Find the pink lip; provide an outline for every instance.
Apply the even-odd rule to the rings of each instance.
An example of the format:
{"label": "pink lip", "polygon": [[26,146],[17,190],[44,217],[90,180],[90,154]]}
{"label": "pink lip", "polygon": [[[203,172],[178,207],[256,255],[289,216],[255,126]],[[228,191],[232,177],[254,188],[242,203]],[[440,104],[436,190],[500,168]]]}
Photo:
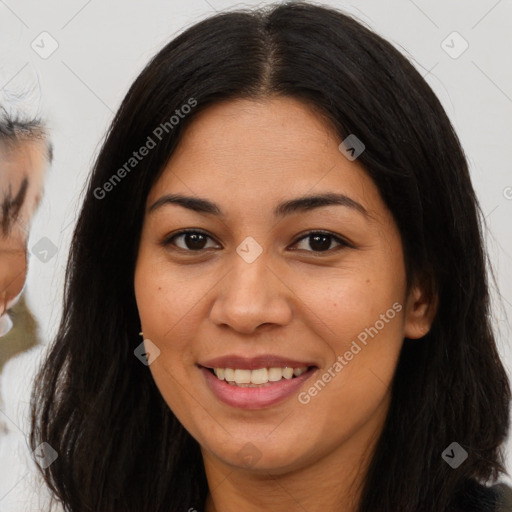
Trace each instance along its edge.
{"label": "pink lip", "polygon": [[[205,379],[208,386],[217,398],[229,406],[247,409],[260,409],[274,405],[297,393],[300,388],[312,375],[316,373],[317,368],[312,368],[298,377],[287,379],[282,379],[267,386],[255,387],[240,387],[229,384],[225,381],[218,379],[210,370],[203,366],[200,369]],[[306,364],[297,364],[294,361],[292,367],[309,366]],[[217,367],[229,368],[229,366],[224,366],[220,365]],[[256,368],[262,368],[267,366],[256,366]],[[238,364],[235,368],[241,368]]]}
{"label": "pink lip", "polygon": [[207,368],[222,368],[243,369],[247,369],[251,370],[255,369],[277,367],[288,367],[295,368],[315,366],[315,363],[311,362],[297,361],[270,354],[251,358],[233,355],[215,358],[198,364]]}

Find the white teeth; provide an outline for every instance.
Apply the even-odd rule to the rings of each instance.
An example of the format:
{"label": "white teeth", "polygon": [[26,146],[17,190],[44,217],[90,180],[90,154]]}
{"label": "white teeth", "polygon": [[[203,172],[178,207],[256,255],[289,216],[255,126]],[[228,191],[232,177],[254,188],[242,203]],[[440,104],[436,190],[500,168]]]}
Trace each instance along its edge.
{"label": "white teeth", "polygon": [[278,367],[273,367],[269,369],[268,376],[268,380],[272,382],[278,381],[281,380],[282,376],[282,369]]}
{"label": "white teeth", "polygon": [[257,385],[262,385],[279,381],[283,378],[289,380],[294,376],[298,377],[307,371],[307,367],[292,368],[290,367],[273,367],[269,368],[262,368],[253,370],[243,369],[219,368],[214,368],[215,375],[221,380],[226,380],[229,384],[250,387]]}
{"label": "white teeth", "polygon": [[241,369],[235,369],[234,374],[234,381],[238,384],[246,384],[251,383],[251,370]]}
{"label": "white teeth", "polygon": [[224,369],[224,377],[226,381],[234,381],[235,379],[234,374],[235,376],[235,371],[232,369],[231,369],[228,368]]}
{"label": "white teeth", "polygon": [[256,384],[263,384],[268,382],[268,370],[265,368],[261,368],[263,369],[252,370],[251,375],[251,383]]}
{"label": "white teeth", "polygon": [[286,379],[291,379],[293,376],[293,368],[287,367],[285,367],[282,371],[283,377]]}

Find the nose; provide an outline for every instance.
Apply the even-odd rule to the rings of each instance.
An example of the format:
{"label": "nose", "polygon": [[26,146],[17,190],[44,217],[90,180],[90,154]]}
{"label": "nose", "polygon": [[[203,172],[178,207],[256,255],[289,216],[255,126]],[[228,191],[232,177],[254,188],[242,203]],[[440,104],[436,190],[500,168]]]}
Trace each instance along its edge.
{"label": "nose", "polygon": [[219,326],[228,326],[240,333],[251,334],[264,325],[284,326],[291,321],[293,312],[292,305],[292,292],[279,278],[276,271],[271,268],[264,254],[250,264],[244,261],[238,254],[234,254],[231,270],[218,285],[214,303],[210,311],[210,320]]}

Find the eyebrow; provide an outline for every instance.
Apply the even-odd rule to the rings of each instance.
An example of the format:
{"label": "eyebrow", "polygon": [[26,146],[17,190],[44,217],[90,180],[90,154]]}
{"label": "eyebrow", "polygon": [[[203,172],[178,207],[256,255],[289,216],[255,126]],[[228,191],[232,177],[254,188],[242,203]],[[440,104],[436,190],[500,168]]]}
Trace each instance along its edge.
{"label": "eyebrow", "polygon": [[[344,206],[356,210],[368,219],[371,217],[367,210],[358,202],[343,194],[333,193],[325,193],[323,194],[307,195],[285,201],[277,205],[273,212],[275,217],[284,217],[293,213],[309,211],[317,208],[329,206]],[[151,213],[165,205],[175,204],[196,212],[214,215],[222,217],[224,215],[220,207],[216,204],[207,199],[181,195],[179,194],[166,194],[154,202],[149,209],[147,213]]]}

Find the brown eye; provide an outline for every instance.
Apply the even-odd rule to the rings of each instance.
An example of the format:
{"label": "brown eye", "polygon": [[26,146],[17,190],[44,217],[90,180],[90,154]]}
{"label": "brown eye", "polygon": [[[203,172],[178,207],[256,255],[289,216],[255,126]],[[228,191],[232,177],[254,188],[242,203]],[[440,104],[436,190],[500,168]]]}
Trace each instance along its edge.
{"label": "brown eye", "polygon": [[[180,249],[193,252],[202,250],[208,248],[207,244],[211,237],[205,233],[198,231],[182,231],[165,240],[164,245],[174,245]],[[214,243],[213,247],[217,247]]]}
{"label": "brown eye", "polygon": [[[311,252],[325,252],[349,246],[350,245],[340,238],[330,233],[316,232],[311,232],[297,241],[296,244],[300,242],[305,242],[303,247],[299,247],[299,249]],[[338,245],[334,247],[332,245],[333,242]]]}

